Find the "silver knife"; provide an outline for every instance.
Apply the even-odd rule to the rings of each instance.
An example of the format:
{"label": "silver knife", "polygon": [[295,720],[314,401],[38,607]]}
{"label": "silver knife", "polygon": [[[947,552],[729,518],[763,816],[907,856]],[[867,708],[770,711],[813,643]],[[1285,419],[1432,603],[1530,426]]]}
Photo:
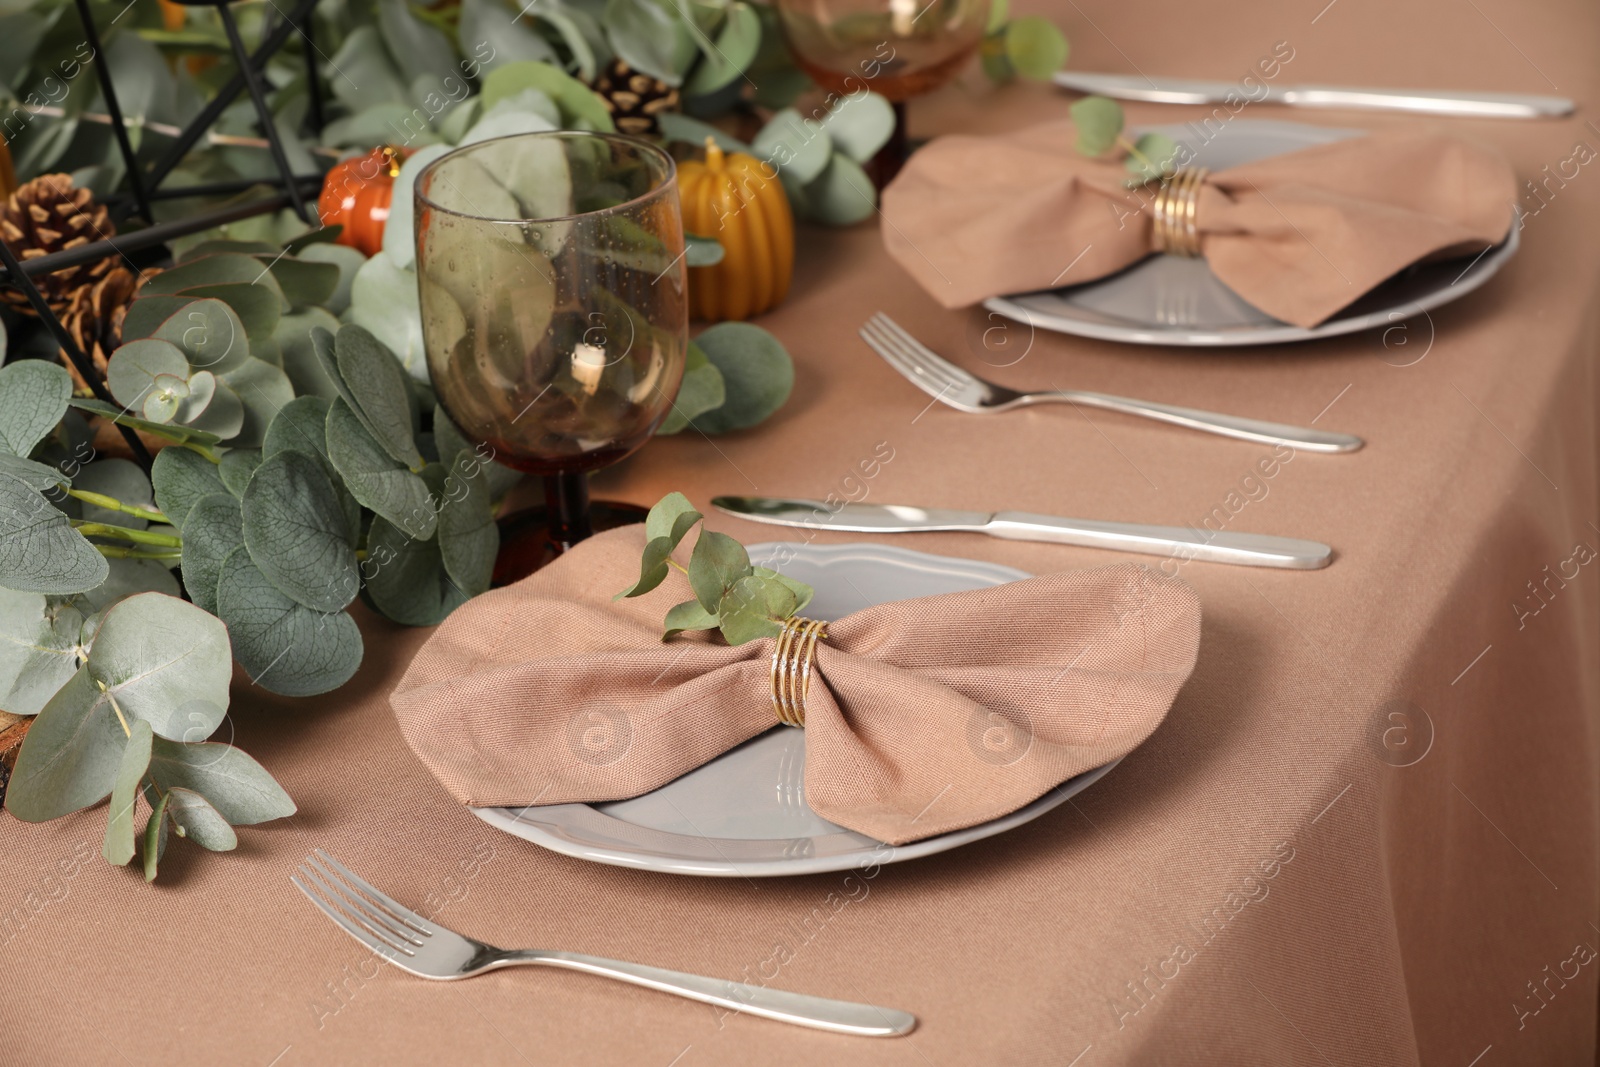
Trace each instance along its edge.
{"label": "silver knife", "polygon": [[711,503],[726,513],[759,522],[824,531],[879,533],[948,531],[980,533],[1006,539],[1057,543],[1192,560],[1287,569],[1318,569],[1328,565],[1333,550],[1327,545],[1311,541],[1267,535],[1067,518],[1010,511],[991,513],[894,505],[847,503],[833,507],[816,500],[733,496],[717,496]]}
{"label": "silver knife", "polygon": [[[1461,117],[1533,118],[1566,116],[1574,111],[1574,102],[1568,98],[1512,93],[1447,92],[1430,90],[1351,88],[1324,86],[1277,86],[1264,82],[1268,95],[1251,100],[1255,103],[1274,103],[1304,107],[1403,111]],[[1230,95],[1236,100],[1250,99],[1237,82],[1176,79],[1064,71],[1053,76],[1056,84],[1079,92],[1129,100],[1178,104],[1224,103]]]}

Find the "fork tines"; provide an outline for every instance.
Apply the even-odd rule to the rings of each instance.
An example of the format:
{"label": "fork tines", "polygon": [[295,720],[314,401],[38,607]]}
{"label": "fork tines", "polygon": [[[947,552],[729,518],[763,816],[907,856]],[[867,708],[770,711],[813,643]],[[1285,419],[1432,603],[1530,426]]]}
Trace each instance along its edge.
{"label": "fork tines", "polygon": [[885,314],[878,311],[858,331],[862,339],[887,362],[904,376],[931,396],[957,407],[968,408],[976,405],[986,387],[979,379],[930,350]]}
{"label": "fork tines", "polygon": [[414,956],[436,929],[420,916],[379,891],[321,849],[316,849],[290,879],[323,913],[372,950],[387,957]]}

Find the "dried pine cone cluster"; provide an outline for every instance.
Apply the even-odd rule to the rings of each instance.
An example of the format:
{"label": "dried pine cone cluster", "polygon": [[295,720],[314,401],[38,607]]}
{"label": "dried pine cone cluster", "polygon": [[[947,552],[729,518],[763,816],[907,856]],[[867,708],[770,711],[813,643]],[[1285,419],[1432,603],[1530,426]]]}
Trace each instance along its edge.
{"label": "dried pine cone cluster", "polygon": [[657,115],[678,109],[680,99],[678,89],[657,79],[634,70],[622,59],[615,59],[598,75],[593,89],[603,99],[618,132],[633,135],[655,134],[659,132]]}
{"label": "dried pine cone cluster", "polygon": [[[104,205],[97,203],[89,189],[76,187],[68,175],[51,173],[24,184],[0,205],[0,236],[23,262],[113,236],[117,231]],[[109,355],[120,343],[123,318],[143,279],[111,258],[104,259],[31,278],[80,348],[91,358],[103,380]],[[2,290],[5,301],[24,314],[34,315],[33,308],[21,290],[7,286]],[[66,362],[79,391],[89,390],[76,367]]]}
{"label": "dried pine cone cluster", "polygon": [[[77,188],[67,174],[49,174],[23,184],[0,207],[0,236],[23,262],[113,236],[117,232],[104,205],[97,203],[89,189]],[[108,258],[32,278],[54,311],[61,315],[77,291],[105,277],[116,264]],[[31,313],[31,308],[22,291],[8,287],[4,292],[7,302]]]}

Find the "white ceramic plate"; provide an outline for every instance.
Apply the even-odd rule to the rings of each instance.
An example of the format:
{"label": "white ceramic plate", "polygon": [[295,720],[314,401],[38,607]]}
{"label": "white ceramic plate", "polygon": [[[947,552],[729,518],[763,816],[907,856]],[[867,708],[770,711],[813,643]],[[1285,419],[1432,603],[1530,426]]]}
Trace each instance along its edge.
{"label": "white ceramic plate", "polygon": [[[1116,342],[1204,347],[1273,344],[1336,336],[1376,327],[1387,327],[1467,295],[1487,281],[1516,253],[1520,233],[1514,224],[1506,241],[1480,256],[1416,265],[1388,280],[1321,325],[1307,329],[1276,320],[1243,301],[1213,275],[1204,259],[1154,255],[1115,275],[1076,286],[987,300],[985,308],[1033,327]],[[1219,170],[1295,150],[1361,135],[1364,131],[1273,121],[1233,120],[1207,143],[1197,144],[1193,127],[1176,125],[1148,128],[1195,148],[1197,165]]]}
{"label": "white ceramic plate", "polygon": [[[1010,830],[1051,810],[1107,773],[1115,762],[1077,776],[1017,811],[987,823],[900,846],[890,846],[822,819],[806,805],[804,790],[804,730],[778,726],[646,795],[613,803],[469,809],[489,824],[560,853],[598,862],[677,874],[756,877],[832,872],[929,855]],[[1024,572],[987,562],[936,556],[878,544],[839,545],[763,544],[749,548],[756,563],[781,562],[784,573],[814,586],[817,594],[805,614],[830,621],[877,603],[991,586],[1028,577]]]}

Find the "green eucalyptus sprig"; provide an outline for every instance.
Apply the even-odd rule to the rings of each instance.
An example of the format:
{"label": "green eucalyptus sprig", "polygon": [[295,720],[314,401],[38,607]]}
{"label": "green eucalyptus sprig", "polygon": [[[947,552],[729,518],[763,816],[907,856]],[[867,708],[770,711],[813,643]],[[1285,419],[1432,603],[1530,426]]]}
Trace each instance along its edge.
{"label": "green eucalyptus sprig", "polygon": [[743,545],[732,537],[702,527],[686,567],[673,558],[673,553],[702,516],[682,493],[674,492],[663,497],[650,511],[645,524],[647,537],[638,581],[613,599],[637,597],[656,589],[674,569],[686,576],[695,598],[673,606],[665,615],[663,641],[685,631],[719,629],[728,645],[738,645],[761,638],[778,636],[784,622],[805,608],[814,595],[811,587],[765,567],[753,566]]}
{"label": "green eucalyptus sprig", "polygon": [[1033,80],[1047,80],[1065,66],[1069,51],[1068,40],[1056,25],[1042,16],[1009,17],[1009,0],[993,0],[980,53],[982,67],[992,81],[1003,84],[1019,76]]}
{"label": "green eucalyptus sprig", "polygon": [[1105,97],[1090,96],[1071,104],[1070,112],[1077,130],[1076,151],[1088,156],[1099,158],[1115,147],[1123,150],[1125,168],[1133,175],[1128,184],[1136,185],[1161,178],[1171,173],[1179,146],[1175,140],[1160,132],[1146,132],[1136,140],[1130,140],[1124,133],[1125,119],[1122,107],[1115,101]]}

